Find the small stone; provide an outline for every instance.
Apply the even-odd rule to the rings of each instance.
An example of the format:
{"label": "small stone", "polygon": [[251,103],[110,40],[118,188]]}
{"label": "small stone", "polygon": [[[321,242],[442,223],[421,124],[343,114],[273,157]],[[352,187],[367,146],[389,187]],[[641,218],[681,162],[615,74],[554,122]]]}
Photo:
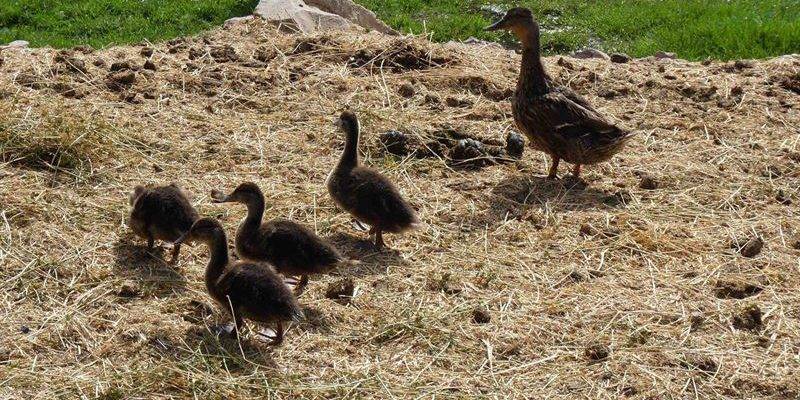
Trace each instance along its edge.
{"label": "small stone", "polygon": [[675,53],[669,52],[659,51],[654,54],[654,56],[657,60],[668,59],[676,59],[677,57]]}
{"label": "small stone", "polygon": [[749,240],[744,244],[739,251],[742,256],[749,258],[753,258],[759,255],[762,251],[764,244],[763,238],[758,237],[754,237]]}
{"label": "small stone", "polygon": [[340,303],[345,304],[351,302],[355,292],[355,284],[353,278],[346,278],[329,284],[326,290],[325,297]]}
{"label": "small stone", "polygon": [[751,304],[740,310],[732,319],[732,323],[733,327],[739,330],[758,330],[762,325],[762,312],[757,305]]}
{"label": "small stone", "polygon": [[652,176],[648,174],[645,174],[641,179],[639,186],[641,189],[648,190],[654,190],[658,189],[658,181]]}
{"label": "small stone", "polygon": [[406,84],[401,85],[398,91],[398,92],[401,96],[405,98],[409,98],[413,97],[416,93],[414,86],[409,83],[404,83]]}
{"label": "small stone", "polygon": [[506,152],[512,157],[517,159],[521,159],[524,151],[525,146],[525,142],[522,136],[518,133],[510,130],[506,138]]}
{"label": "small stone", "polygon": [[143,68],[147,70],[156,71],[157,69],[156,65],[155,64],[152,60],[148,59],[149,60],[146,60],[143,66]]}
{"label": "small stone", "polygon": [[584,356],[591,361],[595,361],[594,362],[606,360],[610,354],[610,348],[606,345],[599,343],[593,343],[586,347],[584,351]]}
{"label": "small stone", "polygon": [[480,306],[473,309],[472,316],[472,321],[477,324],[485,324],[491,322],[491,315],[488,309],[484,307]]}
{"label": "small stone", "polygon": [[24,334],[26,334],[30,333],[30,328],[27,326],[24,325],[20,326],[20,332]]}
{"label": "small stone", "polygon": [[579,59],[599,59],[608,60],[611,58],[607,54],[599,50],[592,48],[585,48],[572,53],[571,57]]}
{"label": "small stone", "polygon": [[615,63],[626,63],[631,62],[632,58],[626,54],[622,53],[615,53],[610,56],[610,60]]}

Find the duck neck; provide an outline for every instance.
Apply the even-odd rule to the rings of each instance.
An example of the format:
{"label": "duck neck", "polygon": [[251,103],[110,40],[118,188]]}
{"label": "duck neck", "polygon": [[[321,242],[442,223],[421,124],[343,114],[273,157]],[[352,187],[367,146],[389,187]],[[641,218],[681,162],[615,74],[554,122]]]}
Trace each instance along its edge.
{"label": "duck neck", "polygon": [[210,260],[205,273],[205,280],[206,286],[210,293],[216,297],[217,290],[216,285],[217,281],[224,271],[229,262],[229,257],[226,236],[224,232],[219,232],[208,244],[211,253]]}
{"label": "duck neck", "polygon": [[250,229],[252,228],[257,229],[261,224],[264,212],[265,204],[265,200],[263,194],[260,193],[256,196],[255,196],[246,203],[248,212],[243,224],[244,229]]}
{"label": "duck neck", "polygon": [[346,132],[345,145],[344,150],[338,164],[338,169],[350,170],[356,167],[359,162],[358,152],[359,138],[359,126],[346,126]]}
{"label": "duck neck", "polygon": [[540,37],[538,24],[534,23],[532,26],[522,29],[518,34],[523,45],[521,66],[518,87],[523,93],[528,93],[536,95],[547,94],[550,90],[548,82],[549,78],[544,68],[541,57],[540,48]]}

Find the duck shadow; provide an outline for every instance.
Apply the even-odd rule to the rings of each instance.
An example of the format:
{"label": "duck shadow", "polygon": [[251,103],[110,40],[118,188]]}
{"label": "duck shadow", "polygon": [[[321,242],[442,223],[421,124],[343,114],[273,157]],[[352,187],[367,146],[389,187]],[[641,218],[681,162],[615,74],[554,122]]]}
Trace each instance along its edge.
{"label": "duck shadow", "polygon": [[545,177],[527,177],[513,176],[500,181],[492,190],[488,203],[489,207],[486,213],[484,223],[498,223],[510,219],[522,218],[530,209],[546,209],[558,211],[578,211],[618,205],[615,201],[615,196],[590,186],[583,180],[570,177],[558,179],[549,179]]}
{"label": "duck shadow", "polygon": [[[325,238],[333,244],[334,244],[344,257],[358,262],[340,268],[333,275],[358,277],[363,276],[386,274],[387,270],[390,266],[406,266],[408,263],[401,255],[399,251],[391,249],[379,249],[372,241],[368,239],[365,232],[361,237],[339,232]],[[387,240],[391,241],[391,237]]]}
{"label": "duck shadow", "polygon": [[[198,352],[208,359],[216,359],[220,362],[219,366],[233,373],[240,372],[248,373],[256,367],[272,369],[277,369],[278,366],[273,357],[274,347],[269,345],[266,341],[262,341],[256,331],[261,330],[262,326],[248,322],[248,331],[238,339],[229,334],[214,332],[215,328],[206,326],[202,324],[195,324],[187,330],[184,339],[185,345],[194,351],[187,357],[195,357]],[[181,359],[180,355],[176,354],[176,358]]]}
{"label": "duck shadow", "polygon": [[155,247],[152,251],[148,250],[145,243],[138,244],[133,236],[124,236],[114,245],[113,250],[115,256],[114,273],[119,276],[135,279],[142,285],[142,292],[158,297],[166,297],[185,292],[187,287],[187,279],[174,267],[169,265],[164,259],[165,251],[162,246]]}

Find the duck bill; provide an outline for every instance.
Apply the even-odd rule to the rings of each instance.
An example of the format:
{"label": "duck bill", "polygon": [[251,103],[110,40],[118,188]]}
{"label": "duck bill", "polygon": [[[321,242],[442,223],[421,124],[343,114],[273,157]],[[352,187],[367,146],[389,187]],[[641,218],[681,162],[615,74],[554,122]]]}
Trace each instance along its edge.
{"label": "duck bill", "polygon": [[500,30],[505,29],[505,19],[501,19],[493,24],[488,26],[484,28],[484,31],[490,32],[492,31],[496,31]]}
{"label": "duck bill", "polygon": [[176,246],[185,243],[189,236],[189,232],[187,232],[185,233],[173,242],[173,245]]}
{"label": "duck bill", "polygon": [[211,195],[211,199],[213,203],[223,203],[230,202],[230,196],[228,196],[224,195],[221,191],[216,190],[212,190]]}

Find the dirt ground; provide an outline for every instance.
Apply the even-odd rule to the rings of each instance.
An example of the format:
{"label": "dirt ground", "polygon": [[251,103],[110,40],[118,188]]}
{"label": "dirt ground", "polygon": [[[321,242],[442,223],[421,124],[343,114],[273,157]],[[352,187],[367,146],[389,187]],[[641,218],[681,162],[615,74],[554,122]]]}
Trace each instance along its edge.
{"label": "dirt ground", "polygon": [[[553,79],[583,94],[612,120],[639,133],[628,148],[609,163],[585,169],[586,186],[569,179],[546,181],[546,156],[527,148],[519,162],[505,152],[506,135],[514,129],[508,99],[516,80],[519,56],[500,47],[429,43],[423,38],[396,38],[357,31],[306,37],[283,33],[257,20],[163,44],[103,49],[3,51],[0,69],[0,309],[0,398],[202,399],[343,398],[750,398],[796,399],[800,390],[800,55],[761,61],[691,63],[678,60],[635,60],[626,64],[555,57],[545,60]],[[177,182],[189,193],[201,214],[220,218],[231,236],[245,212],[244,207],[211,204],[211,189],[231,190],[246,179],[257,182],[267,195],[267,218],[291,218],[312,227],[358,262],[314,280],[300,300],[308,318],[290,329],[283,347],[270,348],[252,335],[239,342],[215,336],[213,327],[229,320],[205,292],[202,276],[208,257],[204,246],[186,248],[177,267],[165,265],[169,245],[152,256],[125,225],[133,185]],[[342,149],[343,139],[331,121],[346,107],[362,117],[364,162],[389,175],[418,210],[423,226],[412,234],[386,238],[393,251],[378,253],[328,197],[323,183]],[[333,300],[325,295],[353,279],[353,298]],[[384,140],[400,136],[402,145]]]}

